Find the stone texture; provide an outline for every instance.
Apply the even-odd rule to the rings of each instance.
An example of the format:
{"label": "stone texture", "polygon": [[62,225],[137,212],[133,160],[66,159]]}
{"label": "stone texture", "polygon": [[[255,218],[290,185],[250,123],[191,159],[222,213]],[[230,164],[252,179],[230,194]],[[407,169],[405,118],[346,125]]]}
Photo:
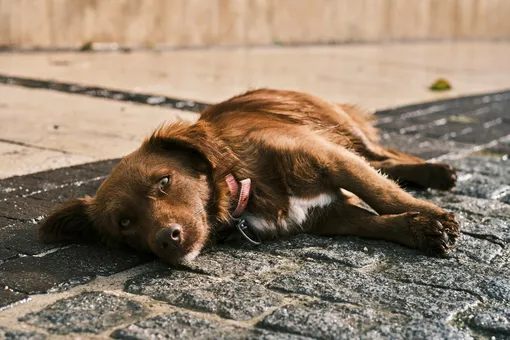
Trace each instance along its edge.
{"label": "stone texture", "polygon": [[206,319],[197,315],[180,312],[176,312],[166,315],[160,315],[143,321],[137,322],[126,327],[115,331],[110,336],[116,339],[178,339],[195,339],[199,340],[204,339],[254,339],[273,340],[308,339],[307,337],[291,335],[290,334],[271,332],[262,330],[243,328]]}
{"label": "stone texture", "polygon": [[26,294],[16,292],[11,289],[7,287],[2,287],[0,290],[0,312],[4,309],[8,308],[8,306],[12,305],[12,304],[20,302],[25,301],[29,298]]}
{"label": "stone texture", "polygon": [[505,203],[510,203],[510,185],[506,184],[508,179],[496,178],[475,174],[460,174],[457,185],[452,192],[458,194],[487,199],[499,200]]}
{"label": "stone texture", "polygon": [[474,145],[448,140],[440,140],[436,138],[429,137],[425,137],[421,135],[408,135],[400,134],[397,132],[385,132],[381,134],[381,142],[388,147],[396,149],[400,151],[415,155],[424,159],[430,159],[449,153],[453,153],[472,149]]}
{"label": "stone texture", "polygon": [[108,249],[99,245],[75,245],[41,256],[20,257],[6,262],[0,265],[0,284],[29,294],[45,292],[52,290],[66,289],[71,286],[88,282],[98,275],[110,275],[133,267],[147,261],[148,257],[134,253],[130,251]]}
{"label": "stone texture", "polygon": [[230,277],[241,278],[247,276],[255,276],[260,279],[274,271],[281,271],[289,268],[293,268],[297,265],[290,259],[277,255],[273,255],[261,252],[243,250],[229,247],[223,247],[203,254],[187,266],[190,270],[218,277]]}
{"label": "stone texture", "polygon": [[421,256],[407,261],[402,261],[398,263],[393,263],[384,271],[384,275],[397,280],[407,282],[434,287],[439,287],[458,292],[468,292],[483,299],[491,298],[500,301],[510,301],[510,276],[508,271],[492,266],[486,266],[467,261],[458,261],[455,259],[445,260],[430,258]]}
{"label": "stone texture", "polygon": [[357,268],[373,265],[383,258],[384,254],[376,251],[362,242],[358,238],[342,237],[335,238],[325,237],[319,237],[302,234],[283,241],[273,242],[265,244],[257,248],[260,253],[269,252],[288,257],[299,257],[305,260],[314,259],[320,261],[334,262]]}
{"label": "stone texture", "polygon": [[31,196],[35,194],[47,191],[63,189],[74,184],[78,184],[98,177],[103,177],[109,173],[118,162],[117,158],[112,160],[108,160],[78,165],[54,170],[50,170],[24,176],[17,176],[0,180],[0,200],[4,198],[10,198],[18,196]]}
{"label": "stone texture", "polygon": [[9,340],[44,340],[48,338],[45,335],[33,332],[23,332],[5,329],[0,328],[0,339]]}
{"label": "stone texture", "polygon": [[250,280],[240,281],[221,280],[198,274],[180,271],[170,271],[166,270],[141,275],[127,281],[125,288],[127,292],[138,294],[148,295],[155,299],[161,300],[182,307],[216,314],[224,318],[240,320],[251,319],[265,312],[269,309],[279,304],[282,300],[281,296]]}
{"label": "stone texture", "polygon": [[282,307],[263,319],[258,326],[278,331],[281,331],[323,339],[352,339],[362,336],[372,329],[386,325],[402,324],[406,323],[409,318],[404,315],[378,311],[368,308],[343,304],[334,304],[321,301],[316,301],[303,305],[291,305]]}
{"label": "stone texture", "polygon": [[69,298],[60,300],[38,312],[31,313],[19,319],[20,321],[46,329],[50,332],[64,335],[74,333],[89,333],[98,334],[109,328],[125,323],[144,316],[146,313],[143,306],[137,302],[125,298],[98,292],[88,292]]}
{"label": "stone texture", "polygon": [[502,181],[510,182],[510,173],[507,171],[510,166],[510,158],[501,156],[495,157],[479,155],[474,154],[468,157],[452,160],[448,162],[459,172],[469,174],[476,174],[502,179]]}
{"label": "stone texture", "polygon": [[297,334],[302,334],[321,339],[421,339],[427,338],[442,339],[470,339],[470,334],[444,322],[425,318],[412,318],[404,315],[346,304],[334,304],[322,301],[316,301],[302,305],[291,305],[280,308],[262,320],[257,326]]}
{"label": "stone texture", "polygon": [[510,204],[505,203],[490,199],[484,199],[460,195],[456,195],[450,192],[441,193],[436,191],[430,191],[424,195],[424,197],[434,203],[435,203],[444,208],[456,212],[461,212],[475,214],[482,216],[487,216],[500,218],[508,220],[510,214]]}
{"label": "stone texture", "polygon": [[467,259],[477,262],[483,263],[490,264],[493,259],[502,254],[503,248],[501,245],[482,239],[471,237],[466,235],[462,235],[458,240],[455,249],[455,255],[460,259],[466,260]]}
{"label": "stone texture", "polygon": [[475,331],[484,334],[496,334],[501,335],[496,338],[510,337],[510,307],[503,305],[490,306],[484,305],[473,309],[471,309],[462,314],[458,317],[459,321],[464,322],[469,327]]}
{"label": "stone texture", "polygon": [[4,261],[8,259],[10,259],[14,257],[18,254],[17,251],[16,251],[12,249],[6,248],[2,245],[1,247],[0,245],[0,264]]}
{"label": "stone texture", "polygon": [[467,330],[460,329],[442,320],[426,319],[413,319],[409,322],[402,325],[398,324],[378,326],[365,334],[361,339],[399,339],[403,340],[412,339],[448,339],[463,340],[474,339]]}
{"label": "stone texture", "polygon": [[17,197],[7,201],[0,201],[0,216],[7,217],[5,218],[15,219],[23,221],[36,221],[36,219],[47,214],[50,211],[56,207],[56,204],[48,201],[44,201],[38,200],[28,197]]}
{"label": "stone texture", "polygon": [[104,176],[99,176],[99,179],[94,179],[90,180],[73,182],[72,184],[64,188],[64,190],[48,190],[41,192],[35,194],[30,196],[32,198],[45,201],[50,201],[54,202],[61,203],[71,198],[77,197],[90,196],[94,196],[97,190],[104,180]]}
{"label": "stone texture", "polygon": [[[350,303],[369,308],[382,309],[411,316],[424,316],[432,318],[447,318],[456,312],[475,304],[478,300],[475,295],[460,291],[436,288],[393,280],[376,273],[365,273],[342,266],[319,264],[308,264],[292,275],[284,275],[271,282],[270,288],[280,291],[319,297],[330,301]],[[320,278],[320,280],[314,280],[309,278]]]}
{"label": "stone texture", "polygon": [[463,232],[479,238],[484,238],[498,242],[510,242],[510,218],[500,217],[495,217],[473,214],[463,211],[457,212],[457,217],[462,226],[462,230]]}
{"label": "stone texture", "polygon": [[31,221],[16,221],[5,227],[0,227],[0,246],[2,246],[12,250],[17,253],[32,255],[39,254],[58,247],[59,246],[44,244],[38,241],[36,229],[37,224]]}
{"label": "stone texture", "polygon": [[239,320],[247,320],[258,316],[281,303],[283,299],[281,295],[268,290],[262,286],[251,281],[251,280],[237,282],[223,282],[201,290],[189,290],[180,295],[175,301],[176,305],[183,307],[216,314],[223,318]]}

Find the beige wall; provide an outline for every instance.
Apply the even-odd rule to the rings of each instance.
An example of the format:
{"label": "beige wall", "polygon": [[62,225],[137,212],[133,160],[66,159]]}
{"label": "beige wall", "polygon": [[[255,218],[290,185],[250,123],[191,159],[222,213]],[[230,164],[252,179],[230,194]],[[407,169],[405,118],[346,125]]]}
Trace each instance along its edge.
{"label": "beige wall", "polygon": [[510,0],[0,0],[0,46],[9,45],[24,47],[79,47],[88,42],[116,42],[124,45],[151,47],[155,45],[179,46],[230,45],[257,45],[285,43],[364,42],[379,41],[445,39],[510,39]]}

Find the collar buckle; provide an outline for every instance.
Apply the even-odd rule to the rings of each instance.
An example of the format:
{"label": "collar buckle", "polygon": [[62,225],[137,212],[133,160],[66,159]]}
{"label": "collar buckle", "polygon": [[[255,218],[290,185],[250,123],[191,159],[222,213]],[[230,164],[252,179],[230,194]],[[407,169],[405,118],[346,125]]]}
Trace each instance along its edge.
{"label": "collar buckle", "polygon": [[[245,239],[249,242],[255,245],[259,245],[263,242],[262,241],[259,235],[255,233],[250,230],[250,227],[246,220],[241,218],[234,218],[235,226],[236,228]],[[248,232],[254,236],[253,238],[248,235]]]}

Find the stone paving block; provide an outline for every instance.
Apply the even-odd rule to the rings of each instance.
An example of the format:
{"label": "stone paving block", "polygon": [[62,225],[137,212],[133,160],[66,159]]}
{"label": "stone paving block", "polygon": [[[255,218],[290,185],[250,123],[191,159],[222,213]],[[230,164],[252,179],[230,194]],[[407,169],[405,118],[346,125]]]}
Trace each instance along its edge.
{"label": "stone paving block", "polygon": [[236,281],[224,282],[211,286],[205,289],[188,290],[180,295],[173,303],[178,306],[216,314],[223,318],[238,320],[247,320],[258,316],[266,312],[271,308],[275,307],[282,303],[283,296],[274,292],[268,290],[261,285],[250,280],[238,282]]}
{"label": "stone paving block", "polygon": [[38,200],[28,197],[16,197],[6,201],[0,201],[0,216],[25,221],[34,220],[43,216],[56,207],[56,203],[45,201]]}
{"label": "stone paving block", "polygon": [[449,292],[456,291],[468,292],[480,297],[482,299],[494,299],[498,301],[510,301],[510,273],[507,269],[464,261],[458,262],[454,259],[447,260],[431,258],[423,256],[396,263],[391,263],[381,274],[387,277],[400,281],[444,288]]}
{"label": "stone paving block", "polygon": [[239,320],[251,319],[265,312],[270,308],[278,305],[282,300],[282,296],[266,289],[255,281],[226,281],[194,273],[168,270],[143,274],[127,281],[125,287],[126,292],[148,295],[155,299],[161,300],[182,307],[216,314],[224,318]]}
{"label": "stone paving block", "polygon": [[380,240],[344,236],[336,237],[322,237],[304,234],[300,234],[284,240],[265,243],[259,246],[253,247],[253,251],[269,252],[292,258],[301,257],[306,260],[312,260],[322,262],[333,262],[355,268],[361,268],[374,265],[385,262],[388,259],[420,255],[423,255],[416,250],[391,242]]}
{"label": "stone paving block", "polygon": [[0,265],[0,285],[9,287],[29,294],[66,289],[71,286],[91,281],[97,275],[107,276],[133,267],[147,261],[151,257],[121,249],[108,249],[99,245],[74,245],[42,256],[34,256],[20,257],[6,262]]}
{"label": "stone paving block", "polygon": [[507,160],[509,156],[510,158],[510,138],[503,141],[500,141],[497,145],[493,146],[490,147],[481,151],[480,154],[482,154],[495,157],[493,156],[505,157]]}
{"label": "stone paving block", "polygon": [[241,278],[245,276],[254,276],[261,278],[273,272],[284,270],[286,268],[292,268],[296,266],[293,260],[277,255],[273,255],[261,252],[248,251],[229,247],[223,247],[210,252],[205,253],[200,256],[194,261],[186,265],[190,270],[218,277],[230,277]]}
{"label": "stone paving block", "polygon": [[485,176],[477,174],[468,174],[458,173],[458,180],[455,188],[453,188],[452,193],[487,199],[498,200],[508,204],[510,204],[510,182],[502,178]]}
{"label": "stone paving block", "polygon": [[395,132],[385,133],[387,132],[381,134],[381,140],[382,144],[388,147],[426,159],[430,159],[452,152],[459,152],[465,150],[471,150],[474,146],[470,144],[462,143],[450,140],[439,140],[434,138],[426,137],[419,135],[403,135]]}
{"label": "stone paving block", "polygon": [[[421,111],[411,111],[403,113],[403,116],[399,117],[385,115],[384,117],[380,113],[376,113],[376,117],[381,116],[385,118],[379,119],[377,124],[378,128],[388,131],[399,131],[403,129],[409,133],[421,133],[436,128],[446,127],[451,125],[462,124],[469,126],[481,121],[495,119],[491,117],[485,117],[492,112],[484,103],[479,105],[470,107],[461,106],[457,107],[445,107],[441,110],[436,110],[432,113],[432,108],[427,108]],[[444,135],[441,133],[435,136]]]}
{"label": "stone paving block", "polygon": [[467,330],[457,328],[444,321],[425,318],[426,319],[419,319],[412,319],[409,323],[402,325],[398,324],[378,326],[371,330],[360,338],[365,340],[380,339],[397,339],[401,340],[416,339],[437,339],[460,340],[469,340],[473,338]]}
{"label": "stone paving block", "polygon": [[510,307],[507,305],[480,305],[463,313],[457,317],[462,322],[472,329],[483,334],[489,334],[495,336],[496,339],[510,338]]}
{"label": "stone paving block", "polygon": [[510,219],[492,217],[470,214],[465,212],[461,212],[456,215],[462,227],[462,232],[464,232],[479,238],[486,238],[495,241],[501,241],[506,243],[510,243]]}
{"label": "stone paving block", "polygon": [[471,143],[477,145],[487,143],[491,141],[496,140],[502,137],[509,136],[510,134],[510,124],[501,123],[490,127],[485,127],[481,125],[474,127],[472,132],[468,134],[462,134],[450,137],[450,139],[461,143]]}
{"label": "stone paving block", "polygon": [[272,242],[267,242],[259,246],[251,247],[248,245],[249,249],[262,253],[271,253],[291,258],[301,258],[304,260],[314,259],[322,261],[335,262],[347,265],[352,267],[359,268],[375,264],[385,254],[375,251],[366,245],[357,238],[351,237],[321,237],[304,234],[299,234],[289,238]]}
{"label": "stone paving block", "polygon": [[63,188],[55,190],[49,190],[38,193],[30,196],[31,198],[36,199],[61,203],[71,198],[78,197],[82,197],[86,195],[90,196],[94,196],[97,190],[104,180],[102,177],[97,180],[93,180],[85,182],[77,182]]}
{"label": "stone paving block", "polygon": [[0,245],[0,264],[4,261],[8,259],[12,258],[18,254],[18,252],[12,249],[5,248],[4,246]]}
{"label": "stone paving block", "polygon": [[0,313],[3,309],[8,308],[9,304],[10,305],[27,299],[29,297],[25,294],[16,292],[12,290],[5,287],[1,287],[3,288],[0,288]]}
{"label": "stone paving block", "polygon": [[0,328],[0,339],[9,340],[44,340],[48,338],[45,335],[33,332],[23,332],[5,329],[4,328]]}
{"label": "stone paving block", "polygon": [[373,309],[356,306],[341,304],[334,304],[322,301],[316,301],[302,305],[290,305],[279,308],[271,314],[265,317],[258,325],[259,327],[322,339],[352,339],[361,337],[373,328],[387,324],[392,325],[399,325],[407,323],[409,317],[404,315],[378,311]]}
{"label": "stone paving block", "polygon": [[52,249],[58,248],[58,245],[44,244],[39,241],[37,235],[37,229],[36,231],[37,224],[30,221],[23,222],[19,221],[2,228],[0,223],[0,247],[4,247],[15,251],[22,254],[34,255],[42,253]]}
{"label": "stone paving block", "polygon": [[506,157],[485,155],[483,154],[474,154],[467,157],[447,161],[459,172],[469,174],[477,174],[485,176],[499,178],[506,183],[510,183],[510,173],[508,170],[510,167],[510,158]]}
{"label": "stone paving block", "polygon": [[377,273],[364,273],[350,268],[332,264],[327,265],[315,263],[305,265],[295,273],[288,275],[283,275],[270,283],[269,288],[285,292],[301,294],[317,297],[336,302],[345,302],[376,309],[382,309],[396,313],[417,317],[424,316],[434,318],[445,319],[458,311],[462,310],[478,302],[478,298],[474,294],[448,289],[441,289],[388,279]]}
{"label": "stone paving block", "polygon": [[113,339],[138,339],[142,340],[149,339],[217,339],[270,340],[310,339],[307,337],[294,335],[263,330],[244,328],[209,320],[197,315],[180,312],[175,312],[165,315],[161,315],[134,323],[124,328],[116,330],[110,334]]}
{"label": "stone paving block", "polygon": [[466,261],[466,257],[470,260],[481,263],[490,264],[493,259],[503,253],[503,248],[501,245],[482,239],[472,237],[465,235],[461,235],[456,244],[454,249],[455,255],[460,259]]}
{"label": "stone paving block", "polygon": [[118,162],[117,158],[112,160],[108,160],[78,165],[54,170],[50,170],[24,176],[16,176],[6,179],[0,180],[0,200],[13,197],[25,195],[32,195],[39,192],[60,188],[75,183],[80,183],[85,181],[89,181],[94,178],[103,177],[109,174],[113,168]]}
{"label": "stone paving block", "polygon": [[10,227],[18,222],[17,220],[5,218],[6,217],[0,217],[0,231],[4,229],[10,228]]}
{"label": "stone paving block", "polygon": [[64,335],[75,333],[87,333],[98,334],[108,329],[123,323],[134,321],[146,315],[144,307],[139,303],[130,299],[100,292],[86,292],[70,298],[62,299],[52,304],[37,312],[30,313],[20,318],[19,321],[41,328],[48,330],[49,332]]}
{"label": "stone paving block", "polygon": [[183,271],[166,269],[145,273],[137,276],[126,281],[124,288],[126,292],[150,296],[155,299],[165,301],[174,301],[176,297],[188,290],[193,290],[206,288],[214,284],[221,284],[222,281],[219,279],[199,274]]}
{"label": "stone paving block", "polygon": [[[382,249],[378,247],[371,247],[370,243],[358,238],[346,237],[334,237],[330,245],[319,247],[311,247],[297,248],[292,250],[288,250],[284,248],[277,249],[276,253],[288,256],[299,256],[305,259],[314,259],[319,261],[334,262],[349,266],[355,268],[361,268],[377,264],[381,260],[386,256],[386,249]],[[388,247],[394,247],[398,248],[401,246],[389,242]]]}
{"label": "stone paving block", "polygon": [[179,312],[175,312],[170,314],[157,316],[128,326],[126,328],[117,330],[112,333],[111,337],[117,339],[184,339],[207,339],[218,338],[222,333],[230,331],[234,327],[224,325],[204,319],[195,315]]}
{"label": "stone paving block", "polygon": [[38,178],[33,175],[27,175],[23,176],[16,176],[5,179],[0,180],[0,201],[32,192],[34,190],[41,190],[45,189],[56,188],[59,184],[52,182],[50,183],[46,182],[42,182],[40,178]]}
{"label": "stone paving block", "polygon": [[461,195],[456,195],[451,192],[445,192],[431,191],[429,192],[423,193],[423,197],[445,209],[458,213],[462,212],[467,213],[490,217],[506,219],[510,216],[510,204],[489,199],[484,199]]}
{"label": "stone paving block", "polygon": [[458,180],[457,185],[452,192],[458,194],[481,198],[498,200],[510,205],[510,171],[506,170],[510,168],[510,160],[506,157],[471,156],[471,157],[461,159],[450,162],[458,171]]}

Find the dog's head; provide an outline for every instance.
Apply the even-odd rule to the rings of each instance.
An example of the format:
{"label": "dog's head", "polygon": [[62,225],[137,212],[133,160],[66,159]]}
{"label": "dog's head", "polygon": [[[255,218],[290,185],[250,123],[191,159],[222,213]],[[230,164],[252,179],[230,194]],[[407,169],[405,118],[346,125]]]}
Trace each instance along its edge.
{"label": "dog's head", "polygon": [[209,238],[211,209],[217,209],[218,198],[215,183],[215,175],[223,158],[221,147],[201,124],[189,125],[179,123],[160,128],[133,153],[123,158],[97,191],[96,196],[70,200],[48,217],[39,227],[39,237],[44,242],[76,241],[101,239],[107,243],[124,243],[134,248],[152,252],[164,260],[173,264],[189,261],[196,257]]}

